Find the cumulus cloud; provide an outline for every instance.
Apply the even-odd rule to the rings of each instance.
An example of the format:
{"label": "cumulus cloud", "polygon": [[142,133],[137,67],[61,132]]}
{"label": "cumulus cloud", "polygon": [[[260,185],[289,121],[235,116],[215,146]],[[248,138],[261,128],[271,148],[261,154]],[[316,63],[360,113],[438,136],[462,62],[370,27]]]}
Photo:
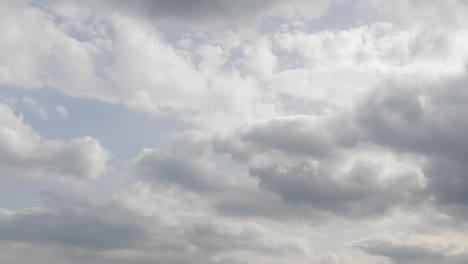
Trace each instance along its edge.
{"label": "cumulus cloud", "polygon": [[423,88],[411,87],[393,87],[374,93],[366,103],[357,110],[361,113],[357,119],[359,126],[365,130],[365,137],[380,145],[400,153],[412,153],[420,155],[425,159],[424,165],[421,166],[428,181],[427,193],[441,203],[450,204],[466,205],[465,193],[464,189],[466,178],[463,174],[465,163],[462,158],[466,156],[467,146],[463,137],[466,121],[464,116],[459,114],[463,111],[467,96],[461,88],[466,81],[466,77],[457,77],[442,81]]}
{"label": "cumulus cloud", "polygon": [[2,104],[0,106],[0,158],[1,176],[15,178],[38,178],[46,177],[66,179],[92,179],[106,173],[107,161],[110,157],[108,152],[104,150],[97,140],[91,137],[77,138],[71,140],[67,142],[58,140],[44,140],[28,125],[23,121],[22,117],[17,115],[9,106]]}
{"label": "cumulus cloud", "polygon": [[[314,142],[320,141],[320,135],[315,139],[313,126],[306,128],[312,120],[300,119],[292,121],[278,121],[288,123],[292,129],[294,123],[297,129],[282,130],[283,126],[272,122],[263,127],[259,126],[254,127],[235,138],[224,138],[205,136],[208,140],[201,141],[205,144],[205,148],[198,148],[198,152],[189,154],[174,152],[174,149],[190,149],[201,142],[191,141],[189,136],[179,138],[180,142],[174,141],[157,149],[144,151],[131,165],[132,171],[156,187],[169,186],[191,191],[211,202],[215,208],[226,214],[251,215],[285,218],[295,218],[307,215],[319,218],[327,214],[361,217],[380,215],[395,206],[402,206],[417,199],[417,192],[423,189],[422,177],[418,167],[407,160],[366,149],[355,148],[350,150],[331,143],[327,149],[329,153],[317,152]],[[259,131],[267,131],[271,136],[249,137]],[[277,207],[282,210],[271,211],[270,201],[275,201]],[[295,142],[304,142],[300,149]],[[308,135],[307,139],[299,137],[301,134]]]}
{"label": "cumulus cloud", "polygon": [[[85,91],[87,86],[98,92],[100,78],[94,75],[94,64],[93,60],[96,49],[91,43],[82,43],[69,35],[72,34],[55,23],[52,15],[46,11],[25,1],[7,1],[2,3],[1,19],[2,29],[5,33],[2,38],[0,46],[3,51],[0,56],[2,62],[0,66],[1,71],[0,81],[2,85],[31,89],[49,86],[65,91],[65,87],[71,88],[65,93],[82,94],[77,90]],[[73,63],[69,63],[69,58],[73,58]],[[41,43],[36,41],[42,39]],[[81,87],[78,89],[72,88]]]}
{"label": "cumulus cloud", "polygon": [[[422,82],[433,80],[449,74],[460,74],[463,70],[468,53],[466,46],[467,32],[460,29],[446,30],[427,30],[423,28],[401,28],[389,23],[378,22],[346,30],[310,32],[303,28],[280,27],[272,34],[244,37],[231,31],[222,30],[217,35],[197,34],[196,30],[165,31],[163,25],[125,14],[112,15],[82,3],[72,2],[45,2],[40,5],[29,5],[24,2],[16,2],[5,9],[2,26],[5,32],[18,32],[18,34],[5,34],[0,48],[8,52],[2,52],[0,84],[30,89],[49,88],[56,89],[67,95],[88,97],[126,105],[131,108],[156,114],[174,114],[179,118],[206,127],[216,128],[230,124],[291,114],[311,114],[331,108],[350,107],[359,96],[376,86],[383,80],[405,78],[409,75]],[[146,11],[154,5],[156,10],[165,10],[166,4],[178,10],[184,6],[182,2],[168,4],[163,1],[130,3],[121,3]],[[260,9],[246,8],[255,14],[269,6],[292,6],[296,4],[315,5],[315,1],[293,2],[262,1],[253,3]],[[215,1],[221,10],[243,6],[221,1]],[[188,39],[193,43],[186,49],[177,44]],[[302,103],[304,107],[292,106],[290,101]],[[201,2],[199,6],[210,6],[211,2]],[[35,41],[40,36],[43,40],[39,46]],[[108,2],[103,8],[113,9]],[[309,8],[296,8],[308,13]],[[68,63],[71,57],[75,63]]]}
{"label": "cumulus cloud", "polygon": [[[247,125],[233,133],[205,135],[205,141],[176,140],[155,150],[143,152],[134,165],[140,170],[139,174],[156,184],[170,183],[207,197],[217,208],[242,214],[242,204],[247,212],[262,215],[262,207],[268,204],[260,199],[275,199],[279,206],[292,207],[279,211],[294,215],[294,210],[301,216],[303,212],[328,213],[337,215],[356,216],[382,215],[394,207],[411,208],[418,205],[435,203],[439,206],[466,206],[463,181],[465,147],[463,136],[464,116],[457,113],[465,103],[464,94],[458,87],[464,83],[464,79],[450,78],[428,87],[411,87],[411,83],[394,84],[382,83],[382,87],[368,93],[356,103],[352,111],[341,111],[322,117],[299,116],[278,119]],[[171,150],[188,148],[201,142],[206,145],[194,154],[187,155]],[[456,131],[447,128],[459,126]],[[254,205],[260,206],[252,211]],[[227,156],[214,157],[219,154]]]}

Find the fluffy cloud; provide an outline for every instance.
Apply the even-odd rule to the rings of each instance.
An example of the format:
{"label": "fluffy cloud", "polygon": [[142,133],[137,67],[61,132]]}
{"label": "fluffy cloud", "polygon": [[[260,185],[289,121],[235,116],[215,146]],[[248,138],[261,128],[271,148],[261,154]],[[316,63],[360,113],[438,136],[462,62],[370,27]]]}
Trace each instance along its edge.
{"label": "fluffy cloud", "polygon": [[[254,127],[233,138],[225,138],[205,136],[205,140],[195,140],[190,136],[181,137],[154,150],[145,150],[131,165],[132,171],[153,185],[157,189],[172,187],[190,191],[207,200],[218,210],[229,215],[250,215],[285,218],[295,218],[307,215],[319,218],[328,214],[358,217],[380,215],[395,206],[402,206],[416,200],[419,192],[424,184],[419,168],[407,160],[395,156],[364,148],[350,148],[329,142],[325,151],[320,149],[320,134],[314,136],[314,121],[306,118],[292,121],[284,120]],[[280,210],[271,211],[270,204],[273,200]],[[184,149],[196,151],[179,152]],[[286,127],[298,129],[282,130]],[[303,142],[302,147],[296,142]],[[262,136],[262,131],[268,135]],[[328,136],[333,131],[327,131]]]}
{"label": "fluffy cloud", "polygon": [[[165,32],[164,27],[125,13],[108,13],[82,3],[70,2],[45,2],[39,5],[29,5],[24,2],[16,2],[4,9],[2,28],[6,33],[0,44],[1,49],[7,51],[2,54],[0,84],[25,88],[54,88],[68,95],[89,97],[125,105],[131,108],[156,114],[170,114],[204,127],[216,128],[237,125],[247,120],[255,120],[293,114],[313,114],[333,108],[351,107],[361,94],[372,89],[384,80],[412,78],[423,83],[451,74],[459,74],[463,71],[468,52],[466,46],[467,32],[459,28],[447,30],[431,30],[416,27],[402,28],[389,23],[378,22],[355,28],[334,32],[328,31],[310,32],[303,28],[295,28],[289,22],[272,33],[255,36],[244,36],[228,30],[221,30],[214,34],[197,33],[196,30],[177,30]],[[154,4],[156,10],[165,10],[166,4],[178,11],[183,2],[169,5],[163,1],[143,2],[131,4],[134,8],[151,12],[152,8],[142,8]],[[291,5],[274,1],[255,2],[258,7]],[[219,8],[229,10],[231,4],[217,1]],[[202,10],[212,2],[201,2],[194,6],[206,6]],[[39,38],[44,39],[38,46],[35,40]],[[190,41],[190,46],[177,44]],[[311,1],[298,3],[314,5]],[[107,3],[103,9],[112,9]],[[257,9],[247,8],[255,14]],[[71,57],[74,63],[68,63]]]}
{"label": "fluffy cloud", "polygon": [[439,202],[446,204],[456,204],[466,206],[465,192],[464,188],[466,179],[462,172],[466,168],[462,157],[466,156],[467,145],[463,137],[466,121],[464,116],[459,113],[464,111],[467,97],[462,88],[466,82],[466,77],[455,77],[420,89],[413,87],[393,87],[374,94],[358,111],[362,114],[357,118],[359,126],[365,130],[365,136],[374,142],[399,153],[414,153],[423,156],[426,164],[422,166],[424,175],[428,178],[428,194],[433,197]]}
{"label": "fluffy cloud", "polygon": [[[94,63],[96,48],[92,43],[81,42],[69,35],[73,34],[54,22],[54,15],[33,5],[29,5],[27,1],[7,1],[2,3],[1,20],[3,35],[0,46],[3,51],[0,56],[2,62],[0,66],[0,83],[4,86],[22,87],[30,89],[50,86],[63,91],[67,94],[82,95],[90,89],[102,96],[98,90],[100,86],[100,78],[94,75]],[[82,35],[92,34],[85,31]],[[69,63],[71,58],[74,63]]]}
{"label": "fluffy cloud", "polygon": [[390,259],[392,263],[399,264],[437,263],[442,263],[440,262],[451,264],[464,263],[467,257],[466,254],[451,253],[449,249],[444,250],[434,249],[429,247],[412,245],[399,245],[384,241],[371,241],[357,247],[372,255],[381,256]]}
{"label": "fluffy cloud", "polygon": [[[410,207],[434,203],[448,213],[453,206],[466,206],[464,164],[466,148],[464,139],[464,116],[457,114],[464,106],[466,97],[460,87],[465,81],[465,77],[444,79],[428,87],[412,87],[412,83],[389,84],[384,82],[381,88],[369,92],[354,106],[352,111],[340,111],[322,117],[304,116],[282,118],[248,125],[232,133],[211,135],[206,133],[204,140],[183,139],[173,140],[157,149],[143,152],[133,165],[140,176],[156,185],[174,186],[195,192],[211,201],[217,209],[231,213],[264,215],[272,216],[267,208],[269,200],[275,200],[278,207],[284,207],[277,216],[283,217],[285,212],[292,216],[312,214],[322,215],[330,213],[335,215],[356,216],[382,215],[395,207]],[[459,126],[456,132],[448,128]],[[457,217],[456,209],[449,213]],[[185,153],[181,149],[194,150]]]}
{"label": "fluffy cloud", "polygon": [[[467,176],[467,111],[468,95],[465,91],[468,31],[464,28],[467,5],[459,1],[397,1],[389,5],[386,1],[360,1],[362,12],[379,11],[362,18],[357,27],[335,30],[314,30],[312,19],[323,13],[328,1],[153,1],[4,1],[0,10],[0,88],[37,89],[55,89],[67,96],[78,96],[120,104],[134,110],[191,122],[193,130],[177,133],[144,150],[132,160],[111,170],[117,177],[106,177],[94,185],[100,197],[111,193],[114,197],[100,203],[54,194],[38,208],[0,209],[0,263],[29,263],[33,259],[40,263],[109,263],[313,263],[328,264],[351,263],[461,263],[466,258]],[[84,137],[65,141],[44,139],[7,105],[0,104],[0,176],[14,178],[94,179],[106,173],[109,155],[94,138]],[[41,106],[26,94],[22,101],[43,114],[50,106]],[[58,115],[67,116],[65,104],[55,108]],[[336,1],[332,7],[348,6],[352,1]]]}
{"label": "fluffy cloud", "polygon": [[22,117],[17,115],[9,106],[0,103],[0,165],[2,177],[23,178],[46,177],[67,179],[93,179],[105,173],[109,157],[109,153],[102,148],[98,141],[90,137],[78,138],[73,139],[68,142],[57,140],[44,140],[28,125],[24,123]]}

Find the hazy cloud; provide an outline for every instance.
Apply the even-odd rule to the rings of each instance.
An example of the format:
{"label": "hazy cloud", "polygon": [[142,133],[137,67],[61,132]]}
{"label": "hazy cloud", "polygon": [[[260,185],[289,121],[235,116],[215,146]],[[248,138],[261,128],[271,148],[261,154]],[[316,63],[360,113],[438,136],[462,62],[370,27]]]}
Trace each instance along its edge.
{"label": "hazy cloud", "polygon": [[419,245],[401,245],[383,241],[372,241],[358,247],[367,253],[373,255],[385,257],[389,259],[396,264],[440,263],[463,263],[468,255],[450,253],[449,250],[442,251]]}

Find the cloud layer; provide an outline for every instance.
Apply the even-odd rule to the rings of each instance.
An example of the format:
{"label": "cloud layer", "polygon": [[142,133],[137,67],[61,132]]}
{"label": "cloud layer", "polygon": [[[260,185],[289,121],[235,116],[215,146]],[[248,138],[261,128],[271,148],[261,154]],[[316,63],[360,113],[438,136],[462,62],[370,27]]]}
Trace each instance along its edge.
{"label": "cloud layer", "polygon": [[[193,1],[7,1],[0,3],[0,179],[20,193],[29,192],[28,181],[40,190],[31,206],[18,208],[0,203],[0,263],[166,263],[261,263],[374,264],[464,263],[467,257],[468,184],[466,158],[468,154],[467,84],[468,32],[465,27],[467,8],[462,1],[396,1],[390,5],[380,0],[350,1],[280,1],[270,0],[248,1],[201,0]],[[43,133],[54,129],[51,121],[84,124],[70,110],[76,97],[99,106],[104,103],[122,106],[128,111],[140,112],[151,123],[154,116],[188,124],[182,130],[170,133],[129,160],[110,161],[112,154],[96,139],[85,133],[71,137],[56,132],[52,138]],[[331,27],[326,21],[339,19],[342,8],[360,18],[344,28]],[[51,90],[68,99],[69,103],[43,94]],[[113,136],[116,128],[109,128],[100,140]],[[131,145],[135,135],[120,138]],[[12,198],[0,193],[0,201]]]}

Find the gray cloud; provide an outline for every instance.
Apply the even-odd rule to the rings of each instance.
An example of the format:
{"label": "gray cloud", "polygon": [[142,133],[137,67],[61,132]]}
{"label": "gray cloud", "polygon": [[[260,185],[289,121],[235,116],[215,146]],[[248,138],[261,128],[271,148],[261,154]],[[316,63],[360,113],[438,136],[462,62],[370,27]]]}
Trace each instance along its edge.
{"label": "gray cloud", "polygon": [[389,242],[376,240],[378,241],[371,241],[356,247],[371,255],[386,257],[396,264],[430,264],[443,263],[452,264],[465,263],[468,256],[463,254],[452,254],[446,249],[438,250],[420,245],[400,245]]}
{"label": "gray cloud", "polygon": [[[11,215],[4,216],[0,218],[0,239],[3,241],[12,241],[26,243],[52,244],[54,245],[75,247],[88,250],[94,250],[101,251],[105,250],[126,249],[132,248],[147,242],[148,236],[147,231],[141,221],[136,218],[132,217],[132,213],[116,205],[99,206],[95,206],[84,204],[76,204],[68,201],[67,207],[35,209],[21,211]],[[54,198],[64,199],[63,196]]]}
{"label": "gray cloud", "polygon": [[[467,94],[460,88],[464,83],[457,81],[449,81],[438,84],[438,86],[426,89],[394,87],[390,86],[372,93],[368,98],[357,110],[357,123],[362,128],[367,138],[378,144],[393,148],[398,151],[402,151],[429,154],[439,154],[452,157],[466,155],[468,150],[463,135],[468,129],[466,117],[460,114],[466,107]],[[459,125],[457,130],[451,129],[455,124]]]}
{"label": "gray cloud", "polygon": [[[432,197],[441,207],[466,206],[466,163],[464,157],[468,156],[468,146],[464,136],[468,131],[466,116],[461,114],[466,108],[468,97],[461,87],[466,81],[462,79],[443,80],[426,88],[385,85],[367,94],[356,106],[354,111],[342,113],[325,118],[303,117],[282,118],[248,126],[228,135],[206,135],[205,152],[191,153],[196,157],[173,155],[165,156],[157,153],[164,153],[164,148],[145,155],[140,161],[140,165],[148,169],[142,175],[153,175],[153,182],[171,182],[186,189],[192,190],[207,198],[222,212],[241,215],[252,214],[273,216],[275,212],[262,208],[268,205],[260,199],[275,199],[283,210],[278,210],[277,217],[292,216],[300,210],[319,215],[328,213],[345,216],[360,216],[381,215],[396,207],[411,207],[430,203]],[[248,185],[233,185],[217,164],[223,159],[241,167],[240,178],[247,177],[258,182]],[[216,154],[227,155],[213,160]],[[210,149],[213,153],[207,156],[206,149]],[[175,140],[172,147],[179,145]]]}
{"label": "gray cloud", "polygon": [[422,170],[428,181],[426,195],[435,197],[438,202],[445,204],[467,205],[467,195],[466,158],[468,154],[468,142],[465,136],[468,132],[468,118],[463,113],[467,112],[468,95],[463,88],[466,84],[466,77],[440,81],[424,89],[412,87],[404,88],[398,87],[388,87],[371,94],[368,100],[359,107],[357,113],[357,123],[362,132],[363,140],[367,140],[396,152],[419,155],[425,159]]}
{"label": "gray cloud", "polygon": [[[321,218],[327,215],[337,215],[357,218],[382,215],[394,207],[406,206],[420,199],[419,192],[422,188],[419,171],[409,162],[392,155],[385,158],[375,159],[373,149],[361,148],[348,149],[347,143],[340,143],[333,131],[322,131],[313,118],[279,120],[253,126],[236,133],[231,137],[205,135],[209,140],[204,141],[206,147],[201,151],[185,155],[172,149],[182,149],[185,145],[190,153],[193,145],[201,141],[190,142],[190,137],[182,137],[157,149],[144,151],[131,165],[131,171],[157,188],[169,186],[192,191],[211,203],[218,211],[228,215],[249,216],[262,216],[282,219],[304,217]],[[275,208],[271,207],[271,202],[275,202]],[[320,142],[323,137],[325,142]]]}
{"label": "gray cloud", "polygon": [[167,222],[162,219],[173,212],[169,210],[161,210],[154,214],[145,216],[133,209],[128,208],[122,201],[117,200],[101,203],[94,203],[79,197],[50,192],[45,194],[44,206],[14,211],[0,210],[0,244],[4,246],[0,250],[0,260],[16,255],[16,259],[33,260],[15,250],[14,245],[20,243],[23,249],[32,255],[39,254],[37,262],[51,258],[57,262],[90,263],[125,263],[132,260],[138,263],[155,263],[175,264],[188,263],[246,263],[248,256],[256,256],[252,259],[269,259],[275,264],[274,258],[282,258],[289,255],[304,255],[303,249],[293,242],[266,243],[266,239],[272,235],[255,225],[233,222],[211,215],[201,219],[180,217],[174,222]]}
{"label": "gray cloud", "polygon": [[247,131],[241,135],[241,139],[246,143],[251,145],[253,149],[263,150],[276,149],[289,154],[303,156],[305,155],[311,157],[321,158],[325,156],[333,155],[336,150],[337,145],[333,134],[328,133],[327,128],[321,126],[320,122],[312,119],[302,118],[295,119],[276,120],[272,120],[265,125],[260,125],[252,127]]}
{"label": "gray cloud", "polygon": [[96,139],[90,137],[76,138],[67,142],[58,140],[44,140],[27,124],[23,121],[22,117],[13,112],[11,108],[6,105],[0,104],[0,177],[21,178],[43,178],[47,177],[51,178],[68,179],[93,179],[100,176],[106,172],[108,159],[110,158],[110,154],[105,150],[102,147]]}
{"label": "gray cloud", "polygon": [[141,177],[157,186],[157,185],[166,186],[177,185],[190,190],[195,190],[199,192],[216,191],[220,191],[223,187],[221,175],[215,175],[220,173],[214,170],[202,161],[195,159],[197,158],[191,159],[185,157],[169,156],[153,151],[152,153],[148,152],[135,161],[135,165],[132,169]]}
{"label": "gray cloud", "polygon": [[148,182],[152,183],[154,187],[169,187],[174,186],[182,188],[186,190],[192,190],[198,192],[221,192],[228,186],[226,173],[217,170],[215,162],[207,157],[210,147],[207,141],[206,135],[189,132],[167,138],[158,149],[146,149],[135,159],[130,163],[130,173],[134,174]]}
{"label": "gray cloud", "polygon": [[[304,204],[324,211],[340,215],[359,217],[365,217],[371,215],[381,215],[394,206],[402,206],[411,198],[411,189],[416,188],[413,183],[409,180],[402,179],[379,182],[379,169],[365,164],[356,164],[346,176],[341,178],[333,175],[333,171],[323,171],[319,168],[315,168],[306,163],[292,168],[282,167],[256,168],[251,169],[250,173],[252,176],[260,178],[259,188],[274,192],[278,194],[287,202]],[[404,175],[407,179],[415,178],[411,175]]]}
{"label": "gray cloud", "polygon": [[[399,84],[384,84],[368,94],[356,104],[355,110],[324,118],[285,118],[250,127],[230,136],[214,137],[213,148],[220,153],[226,153],[236,160],[249,166],[250,175],[259,179],[259,188],[279,195],[282,199],[291,203],[302,203],[324,211],[347,215],[365,215],[369,213],[381,214],[395,206],[415,206],[428,203],[433,197],[443,211],[464,218],[466,210],[459,211],[468,201],[466,193],[467,179],[464,173],[467,169],[465,159],[468,154],[468,145],[464,135],[468,132],[466,116],[468,96],[462,87],[466,84],[466,78],[446,78],[421,89],[410,82],[406,88]],[[396,172],[401,169],[400,176],[386,182],[382,176],[388,169]],[[384,168],[391,159],[400,164],[393,168]],[[361,159],[355,159],[361,155],[365,156]],[[348,170],[343,173],[343,166]],[[372,159],[382,157],[379,161]]]}

